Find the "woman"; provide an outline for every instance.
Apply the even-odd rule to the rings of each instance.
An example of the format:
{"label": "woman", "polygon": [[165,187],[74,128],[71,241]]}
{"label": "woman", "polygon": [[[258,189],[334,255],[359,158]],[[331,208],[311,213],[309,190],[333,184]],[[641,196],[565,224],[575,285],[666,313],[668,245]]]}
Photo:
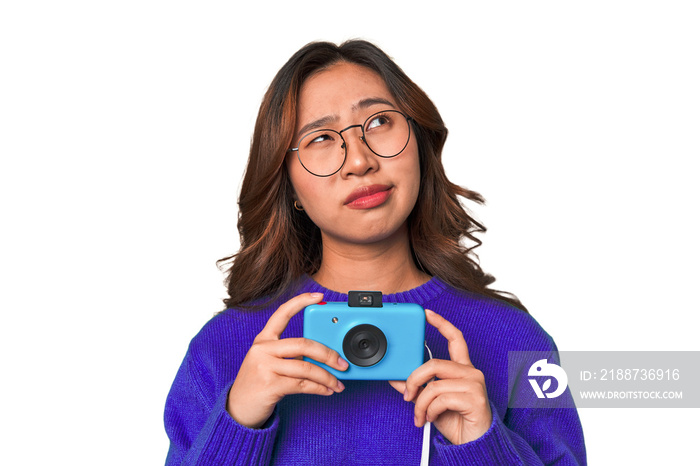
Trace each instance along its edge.
{"label": "woman", "polygon": [[[457,196],[480,202],[482,197],[447,181],[440,159],[447,132],[433,103],[381,50],[364,41],[349,41],[343,44],[312,43],[298,51],[276,75],[260,107],[239,203],[240,252],[233,257],[228,276],[227,310],[214,317],[193,340],[168,397],[164,418],[171,443],[167,464],[417,464],[429,452],[430,464],[585,464],[585,451],[580,423],[575,409],[509,409],[508,351],[557,351],[553,341],[527,313],[517,299],[487,288],[494,279],[482,271],[461,239],[479,243],[472,233],[485,230],[462,209]],[[340,381],[323,368],[300,359],[305,356],[343,372],[349,365],[337,352],[302,337],[302,308],[321,301],[347,301],[347,290],[382,290],[385,302],[414,302],[426,308],[426,342],[435,357],[415,370],[406,381]],[[429,443],[423,446],[423,426],[432,422]]]}

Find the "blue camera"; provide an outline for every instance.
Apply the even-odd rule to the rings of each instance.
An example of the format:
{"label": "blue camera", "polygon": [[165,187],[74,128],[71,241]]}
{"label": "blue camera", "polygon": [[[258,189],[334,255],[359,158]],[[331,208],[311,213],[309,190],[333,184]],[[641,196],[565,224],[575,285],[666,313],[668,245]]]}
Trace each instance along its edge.
{"label": "blue camera", "polygon": [[348,380],[406,380],[410,374],[424,362],[425,321],[425,311],[421,306],[411,303],[382,303],[381,292],[359,291],[349,291],[349,302],[331,302],[314,304],[306,307],[304,313],[303,334],[305,338],[314,340],[338,352],[349,363],[349,367],[345,372],[338,371],[314,360],[304,359],[329,371],[339,379]]}

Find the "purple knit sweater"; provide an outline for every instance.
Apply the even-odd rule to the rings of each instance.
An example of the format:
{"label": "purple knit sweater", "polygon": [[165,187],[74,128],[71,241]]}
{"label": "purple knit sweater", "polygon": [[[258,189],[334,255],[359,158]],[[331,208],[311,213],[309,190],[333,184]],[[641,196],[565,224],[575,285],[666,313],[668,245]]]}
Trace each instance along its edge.
{"label": "purple knit sweater", "polygon": [[[245,312],[229,309],[210,320],[192,341],[167,398],[165,410],[165,427],[171,442],[166,465],[282,464],[286,465],[385,464],[419,465],[423,430],[413,425],[413,403],[407,402],[387,382],[345,381],[345,391],[329,396],[289,395],[278,404],[273,415],[261,429],[251,429],[237,424],[226,412],[227,395],[248,348],[277,306],[293,295],[305,292],[323,292],[325,301],[347,301],[347,295],[326,289],[305,275],[297,289],[263,311]],[[577,411],[571,408],[539,409],[508,408],[507,356],[509,351],[557,351],[553,340],[530,315],[503,302],[458,290],[435,277],[423,285],[409,291],[383,296],[384,302],[413,302],[439,313],[463,332],[472,362],[484,374],[493,416],[491,428],[479,439],[463,445],[452,445],[433,426],[431,436],[430,465],[546,464],[570,465],[587,463],[583,435]],[[429,324],[426,330],[426,340],[435,358],[449,359],[446,340]],[[302,312],[290,321],[282,338],[302,336]],[[561,397],[571,397],[568,390]]]}

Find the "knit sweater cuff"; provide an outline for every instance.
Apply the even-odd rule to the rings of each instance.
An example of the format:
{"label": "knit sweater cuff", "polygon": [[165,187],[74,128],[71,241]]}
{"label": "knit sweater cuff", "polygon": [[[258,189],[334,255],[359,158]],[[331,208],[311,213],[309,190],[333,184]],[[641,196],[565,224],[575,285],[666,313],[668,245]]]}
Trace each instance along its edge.
{"label": "knit sweater cuff", "polygon": [[516,448],[511,441],[507,429],[497,414],[495,407],[491,404],[493,416],[492,424],[486,433],[477,439],[462,445],[454,445],[438,433],[435,438],[435,449],[444,464],[500,464],[506,465],[521,464]]}
{"label": "knit sweater cuff", "polygon": [[203,432],[209,432],[201,446],[201,454],[197,459],[196,464],[208,465],[213,464],[242,465],[268,465],[270,461],[279,424],[279,417],[275,411],[271,417],[260,429],[253,429],[238,424],[229,414],[226,409],[226,403],[230,387],[228,387],[218,399]]}

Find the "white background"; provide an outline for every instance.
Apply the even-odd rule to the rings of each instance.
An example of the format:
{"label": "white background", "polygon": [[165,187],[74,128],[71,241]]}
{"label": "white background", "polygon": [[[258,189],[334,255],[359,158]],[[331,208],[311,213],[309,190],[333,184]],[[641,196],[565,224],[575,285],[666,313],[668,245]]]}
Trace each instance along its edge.
{"label": "white background", "polygon": [[[484,194],[489,204],[473,209],[489,229],[479,250],[483,267],[498,277],[497,287],[516,293],[563,350],[700,350],[697,340],[698,187],[696,163],[700,154],[700,16],[695,2],[657,1],[518,2],[456,5],[448,2],[289,2],[280,6],[234,6],[234,2],[139,2],[4,2],[0,8],[0,99],[1,305],[0,464],[162,464],[169,445],[161,423],[165,398],[190,339],[220,307],[225,293],[216,260],[237,251],[236,200],[258,105],[271,78],[293,52],[311,40],[370,39],[382,47],[436,102],[451,133],[443,157],[451,180]],[[591,464],[643,464],[684,462],[697,457],[697,409],[580,409]]]}

